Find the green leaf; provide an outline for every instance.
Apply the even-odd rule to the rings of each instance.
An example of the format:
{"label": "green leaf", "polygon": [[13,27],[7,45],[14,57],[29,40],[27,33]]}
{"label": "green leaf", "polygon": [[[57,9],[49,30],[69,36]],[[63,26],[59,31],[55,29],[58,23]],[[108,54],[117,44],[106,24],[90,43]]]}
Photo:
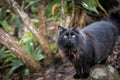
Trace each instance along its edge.
{"label": "green leaf", "polygon": [[31,32],[27,32],[29,33],[24,34],[22,38],[20,39],[19,44],[22,45],[23,45],[29,41],[33,41],[32,42],[36,41],[35,37],[33,36]]}
{"label": "green leaf", "polygon": [[6,16],[6,9],[8,8],[2,7],[0,13],[0,21],[1,21],[5,20]]}
{"label": "green leaf", "polygon": [[42,0],[25,0],[26,4],[27,2],[28,4],[25,8],[25,9],[34,4],[39,2],[40,1]]}
{"label": "green leaf", "polygon": [[40,1],[42,0],[25,0],[25,2],[31,3],[35,3]]}
{"label": "green leaf", "polygon": [[29,39],[26,43],[25,48],[28,52],[28,53],[32,54],[33,52],[33,42],[30,40]]}
{"label": "green leaf", "polygon": [[11,67],[13,65],[10,63],[9,64],[5,64],[1,66],[4,68]]}
{"label": "green leaf", "polygon": [[4,62],[4,64],[6,64],[10,62],[12,62],[16,59],[15,58],[11,56],[12,57],[7,57]]}
{"label": "green leaf", "polygon": [[0,60],[3,60],[9,58],[7,57],[12,57],[11,52],[10,51],[6,49],[7,48],[3,46],[3,47],[0,48]]}
{"label": "green leaf", "polygon": [[1,48],[0,46],[0,53],[3,53],[1,52],[5,51],[6,48],[4,46]]}
{"label": "green leaf", "polygon": [[0,60],[10,57],[11,57],[11,54],[9,53],[3,53],[1,54],[0,55]]}
{"label": "green leaf", "polygon": [[20,31],[23,25],[22,21],[21,20],[17,15],[13,14],[12,13],[13,18],[13,22],[14,20],[16,24],[16,27],[20,29]]}
{"label": "green leaf", "polygon": [[53,52],[56,51],[57,45],[55,43],[50,46],[50,47]]}
{"label": "green leaf", "polygon": [[94,5],[95,5],[101,9],[107,16],[109,14],[107,12],[99,2],[98,0],[92,0],[94,1]]}
{"label": "green leaf", "polygon": [[29,69],[24,69],[23,74],[25,75],[29,75],[30,73]]}
{"label": "green leaf", "polygon": [[[52,17],[52,9],[53,5],[57,3],[61,3],[61,0],[54,0],[50,2],[47,3],[49,3],[46,7],[46,17],[48,18]],[[60,9],[61,9],[61,8],[60,7]],[[58,12],[59,12],[59,11],[58,10]]]}
{"label": "green leaf", "polygon": [[98,12],[94,4],[94,0],[82,0],[82,6],[87,9],[91,11],[93,11],[97,13],[98,13]]}
{"label": "green leaf", "polygon": [[40,47],[38,47],[34,50],[33,57],[37,60],[41,60],[45,58],[45,55],[44,57],[41,53],[40,55],[41,50],[40,52]]}
{"label": "green leaf", "polygon": [[0,23],[3,27],[5,30],[10,30],[11,28],[11,27],[7,22],[6,20],[2,20],[4,21],[0,21]]}
{"label": "green leaf", "polygon": [[15,70],[23,65],[23,63],[19,60],[14,60],[13,64],[12,62],[12,67],[8,73],[6,74],[3,80],[7,80],[10,76]]}

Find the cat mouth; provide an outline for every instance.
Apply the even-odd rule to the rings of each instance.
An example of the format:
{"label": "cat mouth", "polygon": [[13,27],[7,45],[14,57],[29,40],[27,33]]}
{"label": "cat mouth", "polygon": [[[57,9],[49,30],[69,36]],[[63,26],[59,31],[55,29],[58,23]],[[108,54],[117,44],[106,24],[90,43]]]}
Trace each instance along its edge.
{"label": "cat mouth", "polygon": [[78,56],[76,55],[77,51],[71,51],[71,55],[76,58]]}

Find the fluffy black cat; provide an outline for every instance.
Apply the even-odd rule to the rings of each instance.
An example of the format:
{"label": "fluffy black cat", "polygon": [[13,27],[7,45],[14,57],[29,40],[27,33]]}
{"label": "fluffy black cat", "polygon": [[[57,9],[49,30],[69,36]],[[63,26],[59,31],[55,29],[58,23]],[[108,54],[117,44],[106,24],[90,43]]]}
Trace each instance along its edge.
{"label": "fluffy black cat", "polygon": [[59,29],[59,34],[57,43],[59,48],[63,51],[63,53],[67,58],[70,62],[71,61],[74,66],[74,67],[76,71],[76,75],[75,73],[74,78],[87,78],[89,75],[90,71],[90,67],[91,67],[96,64],[101,63],[99,64],[104,64],[106,61],[108,56],[111,52],[114,46],[116,39],[120,33],[119,34],[120,26],[120,7],[118,8],[116,8],[111,11],[110,10],[110,15],[108,20],[106,21],[101,21],[93,23],[89,25],[82,29],[77,28],[64,28],[60,26],[58,27]]}

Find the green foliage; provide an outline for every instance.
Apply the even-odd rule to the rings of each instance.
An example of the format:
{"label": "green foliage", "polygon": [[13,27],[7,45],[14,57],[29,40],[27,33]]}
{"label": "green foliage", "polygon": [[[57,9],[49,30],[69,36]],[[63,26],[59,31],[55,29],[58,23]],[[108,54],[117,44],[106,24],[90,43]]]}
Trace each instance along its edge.
{"label": "green foliage", "polygon": [[28,75],[30,74],[29,69],[27,69],[27,68],[23,70],[23,74],[24,73],[23,75]]}
{"label": "green foliage", "polygon": [[[7,62],[7,60],[6,59],[13,56],[10,53],[11,53],[9,50],[6,50],[6,48],[4,46],[0,48],[0,63],[4,62],[4,61]],[[6,60],[6,61],[5,60]]]}
{"label": "green foliage", "polygon": [[20,67],[24,65],[23,64],[20,60],[16,59],[12,60],[12,61],[10,65],[12,66],[8,73],[6,74],[3,80],[7,80],[14,71]]}
{"label": "green foliage", "polygon": [[2,9],[0,13],[0,23],[5,30],[10,30],[11,29],[10,25],[8,25],[7,19],[8,21],[9,16],[7,16],[7,14],[6,9],[2,8],[0,9]]}
{"label": "green foliage", "polygon": [[93,11],[97,13],[98,13],[98,12],[95,5],[95,0],[82,0],[82,3],[81,3],[83,7],[91,11]]}
{"label": "green foliage", "polygon": [[[98,0],[74,0],[76,1],[70,0],[64,0],[66,1],[62,0],[58,1],[60,0],[53,0],[52,3],[51,1],[49,5],[47,5],[46,10],[46,15],[49,21],[49,18],[53,17],[52,18],[52,19],[57,20],[60,18],[62,11],[61,9],[64,8],[64,15],[66,15],[72,12],[74,13],[74,11],[76,3],[79,3],[77,4],[81,5],[88,10],[94,12],[98,14],[99,13],[97,9],[98,6],[106,15],[108,13],[106,11],[99,2]],[[55,14],[56,15],[52,16],[53,12]],[[60,3],[60,7],[59,5]]]}
{"label": "green foliage", "polygon": [[106,15],[108,13],[106,11],[99,2],[99,0],[75,0],[75,3],[77,3],[81,5],[88,10],[94,12],[98,14],[99,13],[97,9],[98,6]]}
{"label": "green foliage", "polygon": [[25,7],[25,9],[36,3],[40,2],[42,0],[25,0],[25,2],[24,3],[28,5]]}
{"label": "green foliage", "polygon": [[44,57],[41,53],[40,55],[40,51],[41,51],[39,46],[36,46],[35,48],[35,44],[34,44],[36,40],[35,41],[35,37],[32,35],[33,34],[29,32],[25,34],[24,35],[19,42],[20,44],[21,45],[25,48],[27,52],[31,55],[37,60],[41,60],[45,58],[45,55]]}
{"label": "green foliage", "polygon": [[42,0],[25,0],[25,2],[32,3],[36,3]]}
{"label": "green foliage", "polygon": [[0,10],[1,8],[0,15],[0,21],[4,20],[6,17],[6,8],[5,7],[1,7]]}
{"label": "green foliage", "polygon": [[55,16],[52,16],[52,9],[55,4],[58,3],[58,4],[61,3],[61,0],[54,0],[50,2],[47,3],[50,4],[46,6],[46,16],[48,20],[52,17],[55,21],[56,20],[59,18],[60,14],[60,9],[62,8],[58,8],[59,10],[58,9]]}
{"label": "green foliage", "polygon": [[2,20],[4,21],[0,21],[0,23],[6,31],[10,30],[11,28],[11,27],[6,20]]}
{"label": "green foliage", "polygon": [[14,71],[20,67],[23,66],[23,63],[18,59],[7,49],[5,48],[7,47],[2,46],[0,49],[0,63],[2,64],[2,68],[11,67],[7,74],[5,76],[3,80],[7,80]]}
{"label": "green foliage", "polygon": [[54,44],[51,44],[50,49],[51,47],[52,52],[55,53],[57,49],[57,47],[56,43],[52,43]]}
{"label": "green foliage", "polygon": [[[10,12],[10,10],[6,10],[6,9],[4,9],[4,7],[0,8],[4,10],[0,12],[0,24],[5,31],[8,31],[12,29],[12,26],[8,24],[11,24],[11,23],[13,24],[16,25],[17,28],[19,28],[20,31],[22,27],[22,22],[20,19],[15,13]],[[15,23],[12,23],[12,22],[15,22]],[[17,23],[15,24],[15,23]]]}

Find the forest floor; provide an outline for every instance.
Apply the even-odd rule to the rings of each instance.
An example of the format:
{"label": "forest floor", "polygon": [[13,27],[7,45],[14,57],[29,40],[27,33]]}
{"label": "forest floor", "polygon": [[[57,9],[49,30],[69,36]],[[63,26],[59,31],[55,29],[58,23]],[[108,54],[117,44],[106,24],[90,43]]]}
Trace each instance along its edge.
{"label": "forest floor", "polygon": [[[65,60],[64,63],[58,63],[54,62],[53,65],[52,63],[50,67],[43,67],[42,71],[38,73],[31,74],[27,76],[22,76],[20,72],[19,73],[20,69],[19,68],[18,72],[14,73],[11,77],[10,80],[73,80],[75,79],[71,78],[75,73],[75,71],[72,65],[69,61]],[[120,40],[118,41],[117,41],[114,49],[112,53],[108,58],[108,63],[117,69],[120,75]],[[4,70],[6,72],[3,72],[3,74],[8,71],[10,69],[6,69],[6,71]]]}

